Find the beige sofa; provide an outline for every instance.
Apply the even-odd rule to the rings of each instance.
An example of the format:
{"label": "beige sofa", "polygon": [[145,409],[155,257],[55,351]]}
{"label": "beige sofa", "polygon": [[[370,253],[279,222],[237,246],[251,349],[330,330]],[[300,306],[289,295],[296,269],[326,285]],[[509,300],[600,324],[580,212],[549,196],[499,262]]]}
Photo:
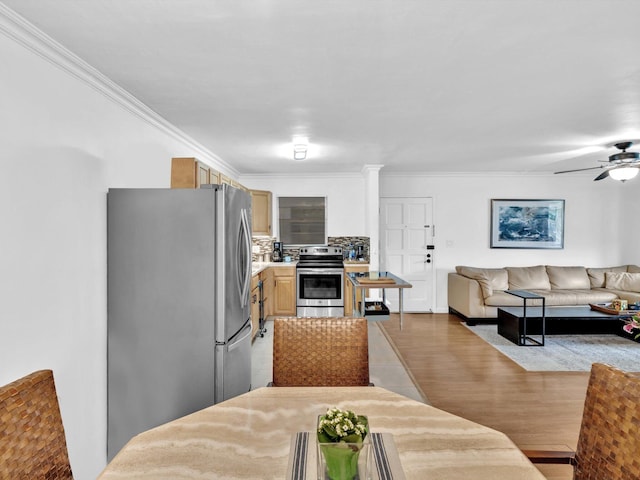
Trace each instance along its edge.
{"label": "beige sofa", "polygon": [[[448,299],[449,311],[463,318],[470,324],[475,324],[478,319],[497,319],[497,308],[504,306],[522,306],[522,299],[504,292],[506,290],[526,290],[544,296],[547,306],[567,306],[586,305],[590,303],[606,303],[616,299],[623,299],[631,303],[640,302],[640,267],[633,265],[626,265],[602,268],[588,268],[580,266],[551,266],[540,265],[527,267],[481,268],[458,266],[448,276]],[[528,306],[536,304],[528,302]]]}

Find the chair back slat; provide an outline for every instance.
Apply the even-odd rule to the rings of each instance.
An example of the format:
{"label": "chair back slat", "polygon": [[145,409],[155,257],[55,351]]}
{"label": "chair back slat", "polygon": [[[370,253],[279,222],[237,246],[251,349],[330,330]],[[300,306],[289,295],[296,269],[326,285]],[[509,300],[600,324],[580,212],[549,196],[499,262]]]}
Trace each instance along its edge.
{"label": "chair back slat", "polygon": [[591,374],[587,390],[581,427],[576,453],[574,479],[579,480],[605,479],[610,480],[640,479],[640,412],[638,406],[640,402],[640,378],[635,374],[627,373],[610,366],[596,363],[592,365]]}
{"label": "chair back slat", "polygon": [[73,478],[68,456],[66,440],[52,370],[42,370],[33,373],[0,388],[0,479],[7,480],[30,479],[65,480]]}
{"label": "chair back slat", "polygon": [[332,317],[330,318],[275,318],[274,323],[273,368],[273,386],[369,386],[368,333],[367,321],[362,318]]}

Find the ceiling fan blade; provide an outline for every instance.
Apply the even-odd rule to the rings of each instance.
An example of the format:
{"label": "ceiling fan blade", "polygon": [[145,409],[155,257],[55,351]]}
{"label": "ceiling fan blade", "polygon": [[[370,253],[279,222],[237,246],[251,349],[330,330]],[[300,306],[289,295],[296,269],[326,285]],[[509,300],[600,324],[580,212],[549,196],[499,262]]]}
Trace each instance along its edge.
{"label": "ceiling fan blade", "polygon": [[607,168],[609,165],[606,166],[604,165],[601,166],[593,167],[577,169],[569,170],[554,172],[554,174],[559,174],[575,172],[591,170],[598,169]]}
{"label": "ceiling fan blade", "polygon": [[608,177],[609,175],[609,169],[607,169],[595,178],[594,181],[598,181]]}

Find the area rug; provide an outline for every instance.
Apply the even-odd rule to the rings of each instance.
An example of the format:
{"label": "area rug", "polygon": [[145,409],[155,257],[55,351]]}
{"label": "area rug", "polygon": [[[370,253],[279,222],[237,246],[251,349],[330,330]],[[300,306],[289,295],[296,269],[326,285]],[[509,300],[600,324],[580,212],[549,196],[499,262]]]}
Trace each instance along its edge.
{"label": "area rug", "polygon": [[635,372],[640,371],[640,344],[625,338],[615,335],[545,335],[545,347],[527,347],[517,346],[497,333],[497,325],[493,324],[488,325],[482,324],[471,326],[461,323],[464,326],[525,369],[529,371],[590,371],[592,363],[606,363],[624,370]]}

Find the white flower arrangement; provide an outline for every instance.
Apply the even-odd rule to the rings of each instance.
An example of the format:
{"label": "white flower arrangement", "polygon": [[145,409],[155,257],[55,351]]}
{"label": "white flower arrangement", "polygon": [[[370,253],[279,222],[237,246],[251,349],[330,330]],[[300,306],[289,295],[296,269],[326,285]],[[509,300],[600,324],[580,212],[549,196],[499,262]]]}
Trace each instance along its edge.
{"label": "white flower arrangement", "polygon": [[357,415],[352,411],[339,409],[334,407],[327,410],[326,414],[320,417],[318,424],[317,435],[319,443],[336,443],[340,442],[347,443],[362,443],[368,432],[368,421],[366,416]]}

